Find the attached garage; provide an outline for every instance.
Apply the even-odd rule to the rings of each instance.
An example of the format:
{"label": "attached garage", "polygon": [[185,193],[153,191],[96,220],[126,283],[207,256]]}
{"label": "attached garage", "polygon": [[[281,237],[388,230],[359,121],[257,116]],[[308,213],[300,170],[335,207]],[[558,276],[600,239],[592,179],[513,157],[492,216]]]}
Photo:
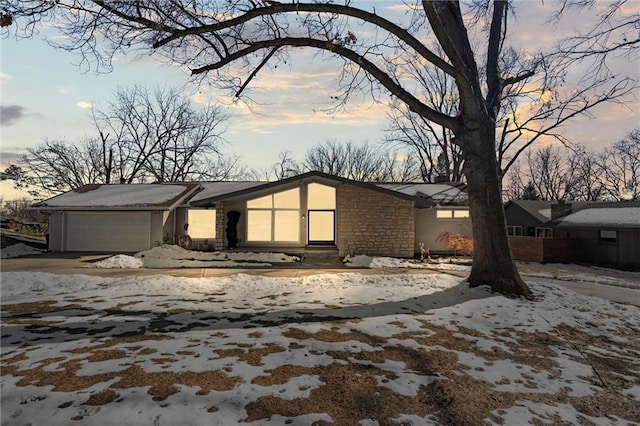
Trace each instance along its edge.
{"label": "attached garage", "polygon": [[147,250],[151,244],[151,217],[150,212],[65,212],[64,239],[66,251],[84,251],[123,252]]}
{"label": "attached garage", "polygon": [[172,244],[176,239],[176,225],[175,210],[202,187],[197,183],[169,183],[167,184],[123,184],[109,185],[89,184],[38,203],[32,207],[49,215],[49,250],[55,252],[98,252],[125,253],[141,251],[166,243]]}

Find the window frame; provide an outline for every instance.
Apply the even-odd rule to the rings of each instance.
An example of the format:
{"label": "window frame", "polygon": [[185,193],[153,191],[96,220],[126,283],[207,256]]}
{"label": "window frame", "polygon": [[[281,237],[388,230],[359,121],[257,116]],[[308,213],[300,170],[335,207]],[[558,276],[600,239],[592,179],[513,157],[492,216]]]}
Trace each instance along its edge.
{"label": "window frame", "polygon": [[[507,225],[507,232],[509,236],[523,236],[523,227],[520,225]],[[519,230],[520,233],[519,234],[516,232],[511,232],[512,229],[514,231]]]}
{"label": "window frame", "polygon": [[[599,242],[612,244],[613,243],[617,243],[618,241],[618,231],[614,230],[600,229],[599,232]],[[613,236],[610,235],[613,234]]]}
{"label": "window frame", "polygon": [[[297,225],[297,240],[280,240],[276,239],[276,220],[277,212],[295,212],[298,219],[300,218],[301,204],[301,192],[299,187],[296,187],[247,200],[245,204],[247,213],[246,224],[246,239],[247,243],[267,244],[274,243],[299,243],[301,233],[299,219]],[[257,240],[253,240],[249,238],[250,230],[250,220],[251,212],[269,212],[270,219],[269,222],[270,239]],[[285,193],[291,191],[297,191],[297,208],[291,207],[276,207],[276,195]],[[250,207],[250,202],[257,200],[266,199],[271,198],[271,207],[266,207],[267,203],[263,203],[261,207]]]}

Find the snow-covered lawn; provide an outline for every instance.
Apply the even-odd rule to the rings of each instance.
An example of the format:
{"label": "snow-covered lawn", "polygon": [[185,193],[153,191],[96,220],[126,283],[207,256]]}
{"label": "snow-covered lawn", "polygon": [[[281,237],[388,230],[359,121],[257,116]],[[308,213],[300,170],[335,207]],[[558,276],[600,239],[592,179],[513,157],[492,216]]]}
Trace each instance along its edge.
{"label": "snow-covered lawn", "polygon": [[336,424],[443,424],[624,424],[640,422],[640,308],[578,295],[556,285],[529,282],[538,299],[534,302],[493,295],[485,288],[470,289],[458,278],[442,274],[361,275],[352,273],[288,278],[236,275],[219,278],[181,278],[159,275],[121,278],[17,272],[2,274],[2,362],[1,401],[3,425],[127,425],[228,425],[242,423],[283,425]]}
{"label": "snow-covered lawn", "polygon": [[388,257],[375,257],[364,255],[357,255],[353,256],[347,255],[343,261],[347,267],[362,268],[406,268],[427,269],[446,270],[471,271],[471,258],[446,257],[430,259],[423,261],[415,259],[408,259]]}
{"label": "snow-covered lawn", "polygon": [[88,267],[107,268],[127,268],[131,269],[142,268],[221,268],[225,267],[270,266],[274,263],[291,263],[300,261],[300,257],[287,255],[283,253],[263,252],[258,253],[250,252],[204,252],[185,249],[176,245],[162,245],[145,251],[139,252],[132,256],[121,254],[115,255],[100,261],[92,263]]}

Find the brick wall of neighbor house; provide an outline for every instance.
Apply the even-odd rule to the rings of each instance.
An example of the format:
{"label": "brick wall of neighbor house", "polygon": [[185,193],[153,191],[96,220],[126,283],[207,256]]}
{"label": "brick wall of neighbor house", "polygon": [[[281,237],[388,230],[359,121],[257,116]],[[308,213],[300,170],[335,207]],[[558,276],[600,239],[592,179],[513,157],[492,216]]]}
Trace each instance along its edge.
{"label": "brick wall of neighbor house", "polygon": [[399,257],[413,257],[414,251],[414,241],[415,225],[412,201],[403,199],[377,191],[353,185],[343,184],[337,190],[337,216],[338,239],[337,244],[340,256],[351,254],[381,255]]}
{"label": "brick wall of neighbor house", "polygon": [[541,263],[548,262],[570,262],[578,259],[577,246],[577,240],[573,238],[541,238],[522,236],[510,236],[509,239],[514,259],[524,261]]}

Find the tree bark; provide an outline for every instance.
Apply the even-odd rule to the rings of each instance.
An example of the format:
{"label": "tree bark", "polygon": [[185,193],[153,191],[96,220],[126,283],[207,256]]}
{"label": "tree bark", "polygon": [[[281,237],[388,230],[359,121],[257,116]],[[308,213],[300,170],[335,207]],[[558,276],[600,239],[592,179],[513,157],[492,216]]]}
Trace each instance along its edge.
{"label": "tree bark", "polygon": [[532,292],[520,276],[513,259],[506,229],[506,221],[501,199],[501,186],[494,147],[495,143],[495,127],[486,126],[465,126],[459,137],[466,146],[464,172],[467,179],[470,210],[473,232],[474,244],[472,270],[468,281],[472,287],[487,285],[494,291],[502,294],[524,296],[532,300]]}

